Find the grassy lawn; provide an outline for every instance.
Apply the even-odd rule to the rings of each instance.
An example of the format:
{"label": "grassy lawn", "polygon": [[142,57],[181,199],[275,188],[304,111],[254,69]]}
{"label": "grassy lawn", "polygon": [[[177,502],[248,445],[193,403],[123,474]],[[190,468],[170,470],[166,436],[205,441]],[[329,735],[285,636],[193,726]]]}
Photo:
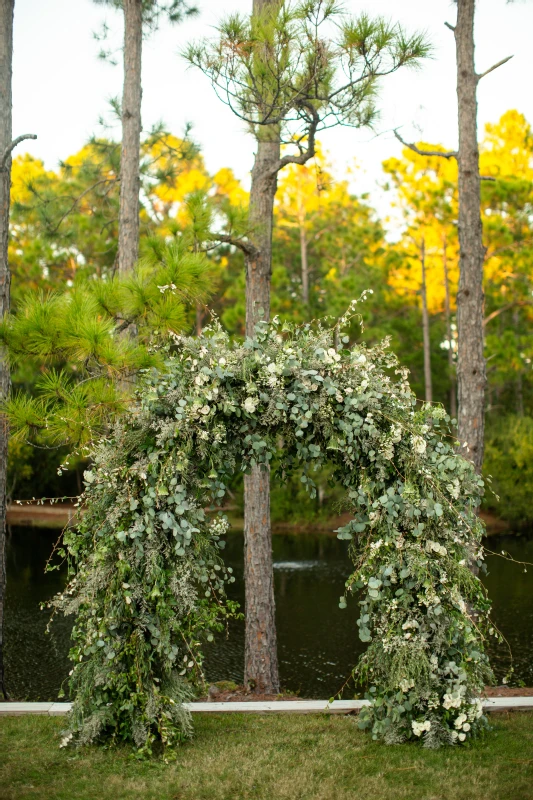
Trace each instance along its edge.
{"label": "grassy lawn", "polygon": [[485,740],[468,747],[429,752],[415,746],[391,747],[375,744],[357,729],[355,717],[331,716],[195,715],[196,739],[181,748],[174,764],[136,762],[125,748],[109,751],[94,748],[78,751],[58,749],[62,718],[16,717],[0,719],[0,799],[5,800],[142,800],[246,800],[253,797],[268,800],[356,800],[533,800],[533,713],[492,715],[493,731]]}

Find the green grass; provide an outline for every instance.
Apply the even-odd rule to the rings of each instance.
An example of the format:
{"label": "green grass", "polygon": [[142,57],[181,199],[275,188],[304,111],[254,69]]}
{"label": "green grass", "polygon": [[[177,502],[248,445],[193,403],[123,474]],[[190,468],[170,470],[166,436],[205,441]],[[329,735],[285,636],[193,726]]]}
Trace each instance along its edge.
{"label": "green grass", "polygon": [[493,730],[486,739],[467,747],[428,751],[416,746],[388,747],[375,743],[357,729],[355,717],[315,715],[195,715],[195,739],[180,749],[175,763],[140,762],[132,758],[128,749],[105,750],[96,748],[78,750],[58,750],[62,719],[33,716],[0,719],[0,799],[5,800],[155,800],[244,800],[260,798],[267,800],[432,800],[529,800],[533,797],[533,714],[492,715]]}

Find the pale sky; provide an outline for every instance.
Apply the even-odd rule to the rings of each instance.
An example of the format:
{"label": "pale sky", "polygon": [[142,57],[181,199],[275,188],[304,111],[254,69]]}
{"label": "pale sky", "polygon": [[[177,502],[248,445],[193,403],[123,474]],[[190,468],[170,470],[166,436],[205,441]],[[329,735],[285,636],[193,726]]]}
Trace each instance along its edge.
{"label": "pale sky", "polygon": [[[106,111],[109,98],[120,95],[122,79],[121,61],[115,68],[96,59],[100,45],[92,37],[104,21],[110,26],[115,44],[120,44],[122,33],[121,14],[87,0],[15,0],[15,18],[13,82],[13,135],[36,133],[39,138],[20,147],[43,159],[47,167],[54,168],[59,160],[78,150],[90,135],[98,132],[98,118]],[[358,168],[351,183],[357,193],[368,192],[383,214],[387,209],[387,202],[377,186],[382,179],[381,161],[401,151],[391,129],[401,127],[404,138],[439,142],[454,150],[457,140],[457,119],[455,85],[455,51],[453,35],[443,22],[455,23],[455,5],[447,0],[345,0],[346,9],[354,14],[364,10],[402,23],[408,32],[425,31],[434,46],[433,58],[425,62],[419,72],[404,69],[383,81],[381,95],[382,114],[377,133],[343,128],[322,133],[321,142],[333,161],[338,176],[356,160]],[[250,12],[252,0],[197,0],[201,15],[177,27],[166,24],[143,44],[143,126],[147,129],[160,119],[178,136],[188,121],[193,124],[193,137],[200,143],[209,171],[228,165],[247,184],[253,159],[254,142],[241,123],[216,97],[206,77],[187,66],[178,53],[188,41],[211,34],[219,17],[230,12]],[[479,73],[511,53],[515,58],[480,82],[478,95],[480,132],[487,121],[496,121],[506,109],[517,108],[533,123],[533,1],[521,0],[509,5],[503,0],[478,0],[476,31],[476,65]]]}

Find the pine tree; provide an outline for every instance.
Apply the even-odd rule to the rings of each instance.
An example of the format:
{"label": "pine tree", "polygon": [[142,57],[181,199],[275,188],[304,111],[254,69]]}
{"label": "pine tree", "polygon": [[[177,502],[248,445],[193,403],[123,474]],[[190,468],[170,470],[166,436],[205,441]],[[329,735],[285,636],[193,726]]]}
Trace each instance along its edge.
{"label": "pine tree", "polygon": [[143,27],[153,29],[164,15],[172,22],[180,22],[184,15],[196,14],[196,8],[187,5],[186,0],[172,0],[166,3],[159,0],[95,0],[95,2],[113,6],[123,10],[124,20],[124,37],[123,56],[124,76],[121,109],[122,131],[122,140],[120,176],[119,232],[118,267],[120,273],[125,274],[132,269],[138,259],[139,247],[139,201],[140,181],[139,168],[141,124],[142,74],[142,49]]}
{"label": "pine tree", "polygon": [[[429,49],[421,36],[408,37],[400,28],[381,19],[372,20],[365,14],[354,20],[340,11],[334,0],[302,0],[294,5],[281,0],[254,0],[252,16],[248,17],[233,15],[221,23],[219,40],[192,45],[185,54],[189,62],[202,70],[239,118],[248,125],[256,140],[249,209],[249,232],[246,239],[234,242],[244,251],[246,266],[246,335],[253,337],[256,324],[269,319],[272,258],[272,225],[278,173],[289,164],[303,165],[314,156],[317,130],[336,124],[370,125],[375,118],[375,101],[378,79],[405,65],[416,65]],[[253,465],[251,473],[245,477],[245,564],[246,610],[245,683],[257,692],[278,692],[279,684],[276,645],[269,500],[269,472]],[[281,155],[280,144],[286,144],[290,152]]]}
{"label": "pine tree", "polygon": [[477,471],[481,472],[483,461],[485,415],[486,373],[483,324],[484,295],[483,290],[483,266],[485,255],[480,203],[480,171],[477,135],[477,86],[481,79],[508,61],[512,56],[505,58],[480,74],[475,71],[474,50],[474,32],[475,0],[457,0],[457,25],[446,24],[454,33],[456,50],[459,146],[457,151],[439,152],[422,150],[406,142],[396,133],[398,139],[419,154],[456,159],[458,164],[460,266],[459,286],[457,300],[458,353],[457,364],[458,398],[458,434],[461,452],[473,462]]}
{"label": "pine tree", "polygon": [[[29,292],[18,305],[16,313],[5,316],[0,328],[0,342],[6,349],[13,364],[21,361],[38,364],[41,370],[35,393],[18,392],[4,404],[14,438],[48,448],[66,445],[79,454],[100,435],[129,404],[139,371],[156,367],[164,371],[164,350],[157,346],[168,342],[170,334],[179,334],[188,327],[187,307],[199,301],[206,302],[212,292],[211,270],[205,254],[192,252],[189,235],[169,242],[156,238],[150,240],[139,263],[129,275],[108,280],[81,280],[73,286],[53,293]],[[120,336],[121,331],[135,325],[137,337]]]}

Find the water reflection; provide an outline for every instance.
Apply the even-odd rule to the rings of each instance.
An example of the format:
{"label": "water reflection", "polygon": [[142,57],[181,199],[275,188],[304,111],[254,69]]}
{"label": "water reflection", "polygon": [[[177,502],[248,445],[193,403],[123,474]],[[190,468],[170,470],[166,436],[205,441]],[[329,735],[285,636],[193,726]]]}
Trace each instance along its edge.
{"label": "water reflection", "polygon": [[[342,611],[337,606],[350,570],[346,543],[324,534],[280,534],[273,537],[273,550],[280,673],[283,687],[309,697],[329,697],[342,686],[363,648],[357,637],[357,608],[355,602]],[[44,634],[49,613],[40,611],[39,604],[61,589],[64,583],[64,572],[42,573],[57,534],[43,529],[13,528],[8,543],[7,555],[8,573],[5,627],[6,668],[8,688],[15,698],[31,700],[53,700],[69,670],[68,654],[71,619],[58,619],[52,626],[52,637]],[[484,579],[493,602],[493,618],[511,645],[515,660],[515,678],[533,686],[533,568],[525,574],[523,568],[495,556],[488,556],[489,575]],[[244,626],[241,621],[230,624],[228,637],[222,636],[206,650],[206,670],[209,680],[231,679],[242,682],[244,649]],[[236,581],[230,588],[232,598],[244,605],[242,533],[230,533],[225,551],[227,563],[233,567]],[[505,537],[488,541],[492,550],[508,550],[517,559],[533,562],[533,539]],[[506,649],[491,644],[490,654],[499,679],[510,666]]]}

